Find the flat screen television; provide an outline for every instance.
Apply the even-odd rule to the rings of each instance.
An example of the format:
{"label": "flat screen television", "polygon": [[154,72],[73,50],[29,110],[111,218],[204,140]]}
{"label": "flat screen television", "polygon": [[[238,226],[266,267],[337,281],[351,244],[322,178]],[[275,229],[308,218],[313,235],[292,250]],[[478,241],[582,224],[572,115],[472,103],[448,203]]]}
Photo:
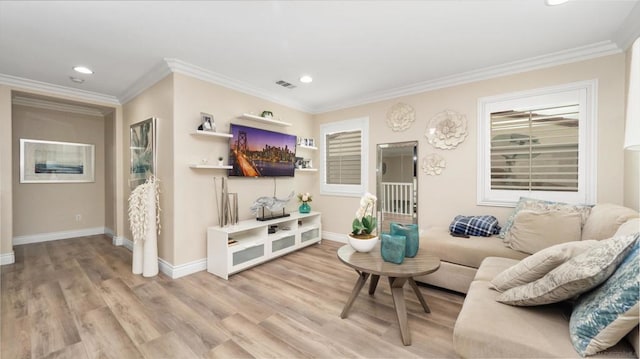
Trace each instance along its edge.
{"label": "flat screen television", "polygon": [[296,136],[283,133],[276,132],[250,127],[235,124],[231,124],[230,131],[233,136],[230,140],[230,147],[229,162],[234,168],[228,171],[229,176],[258,177],[294,176],[295,150],[296,152]]}

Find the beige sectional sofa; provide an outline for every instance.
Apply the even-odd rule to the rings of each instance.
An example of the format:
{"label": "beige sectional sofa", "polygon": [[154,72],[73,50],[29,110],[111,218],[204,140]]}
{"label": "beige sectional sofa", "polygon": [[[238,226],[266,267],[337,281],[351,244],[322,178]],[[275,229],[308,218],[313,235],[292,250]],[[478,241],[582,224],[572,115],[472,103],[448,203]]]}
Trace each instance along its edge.
{"label": "beige sectional sofa", "polygon": [[[467,293],[468,289],[476,274],[478,268],[483,260],[488,257],[500,257],[520,260],[528,256],[528,254],[507,247],[499,236],[483,237],[472,236],[468,238],[450,236],[448,228],[432,227],[420,234],[420,249],[428,251],[441,259],[441,266],[439,270],[431,274],[415,278],[420,282],[463,293]],[[637,218],[640,214],[630,209],[615,204],[600,204],[593,207],[591,216],[592,222],[587,218],[581,240],[592,239],[605,239],[614,234],[618,227],[630,219]],[[597,221],[592,219],[598,217]]]}
{"label": "beige sectional sofa", "polygon": [[[569,320],[573,306],[567,302],[537,306],[519,307],[500,303],[495,300],[501,293],[489,288],[490,282],[497,275],[530,255],[508,248],[498,236],[462,238],[450,236],[447,229],[431,228],[421,235],[420,250],[425,250],[441,257],[441,268],[434,274],[417,278],[423,282],[467,294],[464,304],[454,329],[454,349],[462,358],[541,358],[552,357],[567,358],[580,357],[573,347],[570,339]],[[625,231],[638,232],[640,227],[639,213],[617,205],[604,204],[595,206],[581,229],[581,240],[610,238],[623,223]],[[593,357],[638,357],[638,326],[614,347]]]}
{"label": "beige sectional sofa", "polygon": [[[484,260],[471,284],[461,312],[457,319],[454,330],[453,346],[457,354],[464,358],[581,358],[573,347],[570,339],[569,320],[571,313],[571,307],[567,302],[533,307],[517,307],[496,302],[496,298],[500,293],[489,288],[489,282],[499,273],[515,264],[517,260],[495,257],[489,257]],[[614,347],[588,358],[612,357],[621,358],[633,358],[638,356],[638,327]]]}

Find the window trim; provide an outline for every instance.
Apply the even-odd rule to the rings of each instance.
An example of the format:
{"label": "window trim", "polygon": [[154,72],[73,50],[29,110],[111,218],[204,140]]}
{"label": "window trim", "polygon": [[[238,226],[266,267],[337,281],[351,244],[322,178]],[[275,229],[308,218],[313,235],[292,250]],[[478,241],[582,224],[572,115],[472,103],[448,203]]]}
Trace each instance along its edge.
{"label": "window trim", "polygon": [[[595,204],[597,193],[597,95],[598,82],[596,79],[549,87],[485,97],[478,99],[477,129],[477,204],[483,206],[514,207],[520,197],[530,197],[548,200],[572,203]],[[569,95],[571,92],[574,97],[578,93],[580,107],[578,185],[578,192],[511,190],[491,190],[491,182],[490,133],[491,129],[490,114],[494,112],[512,107],[524,108],[537,106],[536,101],[540,101],[542,96],[554,96]]]}
{"label": "window trim", "polygon": [[[320,125],[320,145],[322,165],[320,168],[320,193],[323,195],[331,195],[353,197],[359,197],[368,190],[369,143],[369,117],[363,117],[347,120],[328,123]],[[326,177],[326,145],[325,141],[326,135],[332,134],[338,132],[347,132],[350,131],[361,131],[362,136],[361,147],[361,183],[358,185],[345,185],[327,184]]]}

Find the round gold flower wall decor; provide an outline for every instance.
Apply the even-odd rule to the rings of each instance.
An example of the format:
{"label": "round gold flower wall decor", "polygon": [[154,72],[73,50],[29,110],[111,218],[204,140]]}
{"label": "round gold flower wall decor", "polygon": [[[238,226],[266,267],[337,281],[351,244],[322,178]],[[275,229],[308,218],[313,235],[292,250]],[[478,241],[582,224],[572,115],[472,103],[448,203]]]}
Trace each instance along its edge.
{"label": "round gold flower wall decor", "polygon": [[402,103],[397,103],[391,107],[387,113],[387,117],[386,121],[388,126],[395,132],[407,130],[415,120],[415,110],[409,105]]}
{"label": "round gold flower wall decor", "polygon": [[437,114],[428,122],[425,136],[430,144],[437,148],[444,149],[453,149],[459,145],[467,136],[467,125],[466,116],[450,110],[446,110]]}
{"label": "round gold flower wall decor", "polygon": [[446,166],[446,161],[441,155],[434,153],[426,155],[423,159],[422,164],[422,168],[424,172],[428,175],[437,176],[435,175],[440,175]]}

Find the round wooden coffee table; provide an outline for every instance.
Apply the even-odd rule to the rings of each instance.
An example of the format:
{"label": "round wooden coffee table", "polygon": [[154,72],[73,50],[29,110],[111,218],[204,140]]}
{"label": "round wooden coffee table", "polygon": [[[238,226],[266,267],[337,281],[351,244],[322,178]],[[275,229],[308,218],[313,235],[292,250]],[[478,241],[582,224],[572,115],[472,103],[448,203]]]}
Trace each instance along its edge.
{"label": "round wooden coffee table", "polygon": [[429,274],[438,270],[440,266],[440,258],[429,254],[425,250],[419,251],[415,258],[405,258],[401,265],[383,261],[380,252],[380,242],[371,252],[365,253],[357,252],[349,245],[342,246],[337,253],[338,257],[343,263],[352,268],[358,273],[359,277],[347,302],[340,316],[346,318],[350,309],[359,293],[370,275],[369,295],[374,295],[380,276],[388,276],[390,287],[402,339],[404,345],[411,345],[411,339],[408,325],[403,286],[408,281],[426,313],[430,313],[430,309],[412,277]]}

